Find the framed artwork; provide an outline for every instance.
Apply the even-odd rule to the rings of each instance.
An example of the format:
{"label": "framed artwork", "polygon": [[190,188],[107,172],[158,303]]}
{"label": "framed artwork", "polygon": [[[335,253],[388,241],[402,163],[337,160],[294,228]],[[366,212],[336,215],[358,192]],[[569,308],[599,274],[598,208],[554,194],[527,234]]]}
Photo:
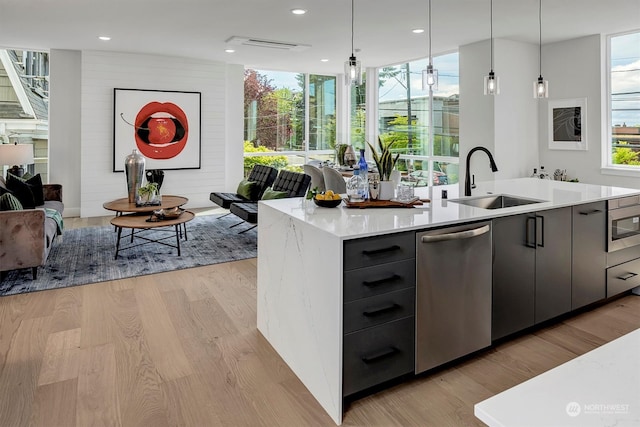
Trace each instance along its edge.
{"label": "framed artwork", "polygon": [[586,98],[571,99],[553,100],[548,101],[548,117],[549,149],[560,150],[587,150],[586,119]]}
{"label": "framed artwork", "polygon": [[114,129],[113,172],[124,172],[124,160],[136,148],[145,158],[145,169],[199,169],[201,165],[201,92],[189,92],[130,89],[114,88]]}

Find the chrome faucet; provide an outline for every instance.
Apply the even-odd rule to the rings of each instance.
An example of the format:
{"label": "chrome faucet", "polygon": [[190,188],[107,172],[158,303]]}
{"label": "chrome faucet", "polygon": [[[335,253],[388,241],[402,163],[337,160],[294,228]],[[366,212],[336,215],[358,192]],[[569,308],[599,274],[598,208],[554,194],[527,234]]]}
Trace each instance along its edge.
{"label": "chrome faucet", "polygon": [[478,146],[471,149],[468,154],[466,160],[465,188],[465,196],[471,196],[470,168],[470,160],[473,153],[477,151],[484,151],[488,155],[492,172],[497,172],[498,170],[497,166],[491,153],[486,147]]}

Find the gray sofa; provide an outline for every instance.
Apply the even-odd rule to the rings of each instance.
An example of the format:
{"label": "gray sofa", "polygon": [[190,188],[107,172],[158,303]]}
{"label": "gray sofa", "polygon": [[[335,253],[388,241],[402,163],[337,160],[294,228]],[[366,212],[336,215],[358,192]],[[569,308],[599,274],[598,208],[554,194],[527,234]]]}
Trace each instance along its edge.
{"label": "gray sofa", "polygon": [[[65,209],[62,200],[62,186],[58,184],[43,184],[44,204],[31,209],[0,211],[0,278],[4,276],[7,271],[26,268],[31,268],[34,281],[37,277],[37,267],[45,264],[56,236],[62,233],[61,225],[52,216],[53,212],[46,213],[45,207],[57,211],[61,215]],[[0,176],[0,188],[6,189],[6,181]]]}

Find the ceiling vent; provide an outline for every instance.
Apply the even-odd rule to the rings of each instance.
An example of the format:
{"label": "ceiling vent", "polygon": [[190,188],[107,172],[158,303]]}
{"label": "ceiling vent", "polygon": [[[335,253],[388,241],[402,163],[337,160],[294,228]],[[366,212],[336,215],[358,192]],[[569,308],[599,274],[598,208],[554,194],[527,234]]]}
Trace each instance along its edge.
{"label": "ceiling vent", "polygon": [[302,51],[307,49],[311,47],[310,45],[298,44],[299,43],[283,42],[246,37],[234,36],[226,40],[226,43],[233,45],[240,45],[251,46],[275,49],[283,50],[296,51]]}

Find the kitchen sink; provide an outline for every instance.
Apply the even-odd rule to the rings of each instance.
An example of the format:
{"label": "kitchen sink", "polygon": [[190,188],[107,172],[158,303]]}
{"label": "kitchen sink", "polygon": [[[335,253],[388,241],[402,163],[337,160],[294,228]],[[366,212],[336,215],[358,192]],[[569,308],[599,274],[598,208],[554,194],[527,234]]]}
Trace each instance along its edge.
{"label": "kitchen sink", "polygon": [[531,199],[508,195],[490,195],[451,200],[448,201],[484,209],[498,209],[518,206],[538,203],[542,203],[542,200]]}

